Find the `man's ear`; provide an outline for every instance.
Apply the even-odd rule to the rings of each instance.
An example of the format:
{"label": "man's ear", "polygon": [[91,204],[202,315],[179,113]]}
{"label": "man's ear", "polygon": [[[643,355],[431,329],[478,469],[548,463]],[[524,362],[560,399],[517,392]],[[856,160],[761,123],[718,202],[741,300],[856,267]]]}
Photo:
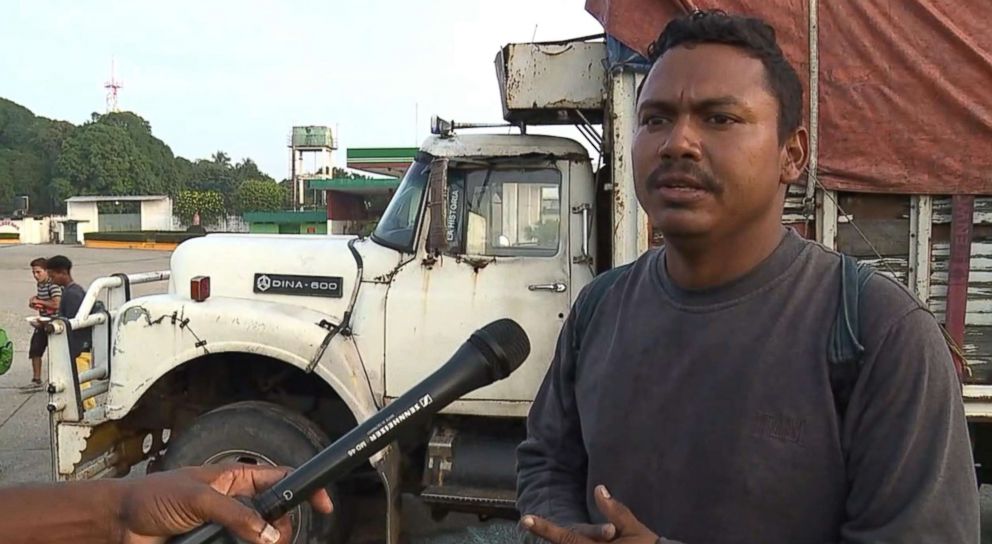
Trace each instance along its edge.
{"label": "man's ear", "polygon": [[805,127],[800,126],[786,140],[782,150],[780,179],[783,184],[789,184],[793,183],[799,179],[807,165],[809,157],[809,134]]}

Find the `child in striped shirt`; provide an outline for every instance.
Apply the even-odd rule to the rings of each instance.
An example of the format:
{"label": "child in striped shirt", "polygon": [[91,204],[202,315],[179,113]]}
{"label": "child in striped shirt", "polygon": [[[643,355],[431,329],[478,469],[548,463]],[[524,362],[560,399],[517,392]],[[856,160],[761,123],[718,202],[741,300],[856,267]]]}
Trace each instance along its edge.
{"label": "child in striped shirt", "polygon": [[[50,280],[47,273],[47,260],[43,258],[37,258],[30,262],[32,273],[37,283],[37,294],[29,300],[29,305],[32,309],[36,309],[41,317],[53,317],[57,315],[63,289]],[[32,323],[35,328],[30,342],[29,355],[31,360],[33,373],[31,382],[22,388],[26,390],[40,389],[42,384],[41,380],[42,358],[48,344],[48,336],[44,329],[44,323],[36,321]]]}

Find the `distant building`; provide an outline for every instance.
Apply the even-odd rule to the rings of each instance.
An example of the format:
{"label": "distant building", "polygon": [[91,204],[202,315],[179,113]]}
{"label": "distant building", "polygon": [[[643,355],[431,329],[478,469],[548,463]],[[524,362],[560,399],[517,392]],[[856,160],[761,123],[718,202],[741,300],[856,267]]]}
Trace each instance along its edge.
{"label": "distant building", "polygon": [[307,189],[315,191],[323,191],[326,206],[326,232],[333,234],[352,234],[367,233],[372,225],[379,219],[405,172],[416,156],[418,148],[348,148],[347,153],[347,167],[379,176],[389,176],[370,179],[339,178],[317,175],[307,176]]}
{"label": "distant building", "polygon": [[249,232],[255,234],[328,234],[328,225],[325,212],[321,210],[315,211],[284,211],[262,212],[246,212],[243,217],[249,224]]}
{"label": "distant building", "polygon": [[75,196],[66,200],[67,212],[65,220],[60,221],[59,239],[66,243],[83,243],[87,232],[166,231],[173,230],[173,204],[170,197],[159,195],[128,196]]}

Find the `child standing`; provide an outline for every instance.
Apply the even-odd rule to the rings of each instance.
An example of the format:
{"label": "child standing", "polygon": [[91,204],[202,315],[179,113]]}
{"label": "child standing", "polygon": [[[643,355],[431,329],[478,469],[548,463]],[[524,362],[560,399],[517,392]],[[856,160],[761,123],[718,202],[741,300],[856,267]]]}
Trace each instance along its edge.
{"label": "child standing", "polygon": [[[41,317],[53,317],[57,315],[62,293],[62,288],[51,281],[47,271],[47,260],[43,258],[37,258],[30,262],[32,274],[37,284],[36,295],[29,300],[29,306],[38,311]],[[42,385],[41,379],[42,357],[48,345],[48,336],[44,329],[44,323],[36,321],[32,323],[35,328],[30,341],[29,356],[31,360],[33,373],[31,382],[22,388],[26,390],[40,389]]]}

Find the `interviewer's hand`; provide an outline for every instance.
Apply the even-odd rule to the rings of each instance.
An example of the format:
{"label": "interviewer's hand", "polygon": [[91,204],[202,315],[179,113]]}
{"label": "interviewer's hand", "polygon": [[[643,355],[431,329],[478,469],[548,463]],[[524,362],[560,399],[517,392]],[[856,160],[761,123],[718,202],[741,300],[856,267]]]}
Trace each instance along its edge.
{"label": "interviewer's hand", "polygon": [[[255,544],[283,544],[291,541],[292,531],[288,517],[284,517],[270,525],[254,510],[232,497],[251,497],[273,485],[288,473],[290,469],[248,465],[209,465],[153,474],[143,478],[130,480],[121,496],[120,513],[120,542],[127,544],[158,544],[167,542],[167,537],[186,533],[206,523],[213,522],[221,524],[243,541]],[[310,498],[310,503],[317,512],[328,514],[332,511],[331,499],[322,489]]]}
{"label": "interviewer's hand", "polygon": [[[532,534],[554,544],[594,544],[600,542],[607,542],[629,544],[657,544],[663,541],[658,536],[636,519],[626,506],[612,498],[604,486],[597,486],[594,494],[597,506],[610,523],[597,526],[583,526],[580,530],[564,528],[549,521],[533,515],[527,515],[522,518],[521,525]],[[588,528],[598,528],[591,534],[587,533]]]}

